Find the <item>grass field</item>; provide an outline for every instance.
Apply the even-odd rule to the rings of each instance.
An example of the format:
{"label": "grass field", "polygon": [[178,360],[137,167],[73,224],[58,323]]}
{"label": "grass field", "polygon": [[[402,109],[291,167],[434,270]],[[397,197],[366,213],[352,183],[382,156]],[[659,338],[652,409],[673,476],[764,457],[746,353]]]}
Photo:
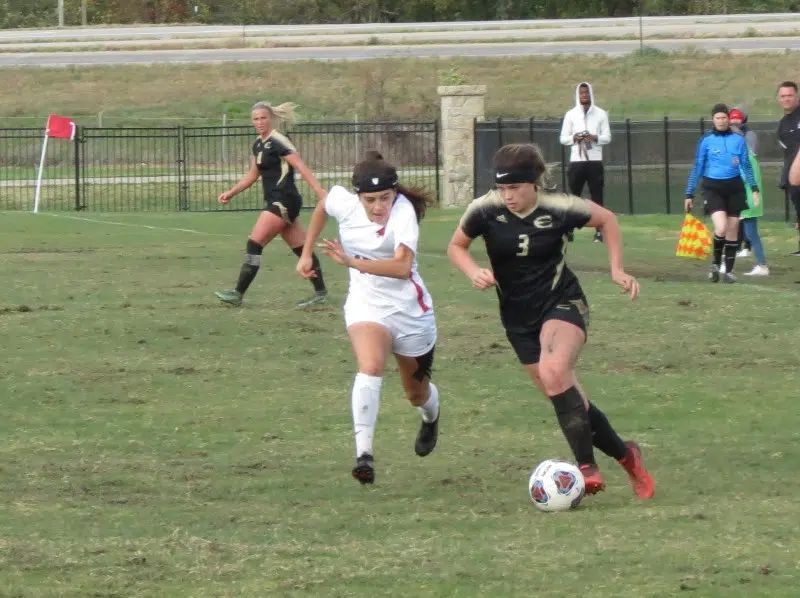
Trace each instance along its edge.
{"label": "grass field", "polygon": [[[103,125],[140,124],[150,118],[149,125],[200,122],[218,125],[226,112],[230,123],[248,124],[249,109],[256,100],[267,99],[276,103],[289,100],[299,103],[303,120],[361,119],[434,118],[438,115],[437,85],[463,83],[487,85],[486,117],[561,117],[574,102],[575,84],[586,79],[594,83],[598,103],[610,112],[612,119],[637,118],[700,118],[717,102],[746,103],[753,119],[775,120],[780,114],[775,99],[776,84],[795,75],[788,66],[793,55],[759,54],[716,55],[690,52],[674,54],[659,53],[622,57],[582,56],[487,59],[425,60],[410,59],[330,62],[268,62],[239,64],[46,69],[0,68],[0,85],[9,92],[0,106],[0,117],[42,116],[54,112],[70,115],[84,125],[97,125],[101,111]],[[41,126],[41,119],[11,118],[5,126]]]}
{"label": "grass field", "polygon": [[[440,333],[434,373],[443,401],[440,446],[422,461],[412,453],[419,416],[404,402],[393,367],[387,371],[376,439],[377,485],[363,489],[348,476],[353,459],[349,393],[354,368],[339,309],[346,290],[346,272],[322,258],[334,300],[331,307],[306,314],[290,307],[311,288],[293,274],[294,257],[278,242],[265,251],[265,264],[240,310],[218,305],[212,292],[233,284],[253,214],[38,215],[2,212],[0,330],[2,342],[0,449],[0,596],[18,597],[501,596],[730,597],[795,597],[798,585],[798,434],[797,303],[800,260],[785,255],[796,248],[796,234],[782,224],[763,224],[772,277],[730,286],[705,283],[706,264],[673,257],[679,217],[623,217],[628,270],[643,282],[642,300],[630,304],[608,280],[604,247],[589,242],[591,231],[580,231],[567,259],[582,280],[593,310],[590,338],[580,365],[581,384],[626,438],[638,439],[659,486],[652,502],[637,502],[620,468],[602,456],[609,489],[570,514],[537,513],[526,494],[529,471],[543,458],[569,456],[550,406],[529,385],[500,331],[494,295],[477,293],[449,265],[443,253],[459,212],[435,210],[424,221],[420,269],[434,297]],[[739,273],[753,262],[739,260]]]}

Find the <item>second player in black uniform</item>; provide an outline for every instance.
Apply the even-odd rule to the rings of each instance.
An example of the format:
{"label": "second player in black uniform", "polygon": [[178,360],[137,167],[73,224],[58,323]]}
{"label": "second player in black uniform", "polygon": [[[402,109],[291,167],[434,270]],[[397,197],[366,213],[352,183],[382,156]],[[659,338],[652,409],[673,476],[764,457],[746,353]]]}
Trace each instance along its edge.
{"label": "second player in black uniform", "polygon": [[[262,102],[253,105],[251,115],[252,123],[258,134],[253,146],[250,170],[237,185],[219,196],[219,201],[226,205],[234,196],[249,188],[261,177],[264,197],[264,207],[247,241],[246,254],[235,289],[215,293],[220,300],[231,305],[241,305],[243,296],[258,272],[264,247],[279,233],[297,257],[301,255],[305,239],[305,230],[297,219],[302,207],[302,197],[295,183],[295,170],[303,177],[320,200],[325,199],[326,193],[287,137],[273,128],[273,118],[292,119],[294,105],[289,103],[274,107]],[[313,265],[316,275],[311,281],[315,292],[313,296],[297,303],[297,307],[305,307],[326,302],[327,292],[318,258],[312,254]]]}
{"label": "second player in black uniform", "polygon": [[[615,215],[601,206],[574,196],[541,192],[546,165],[537,145],[513,144],[499,148],[494,158],[496,189],[473,201],[464,214],[448,248],[448,254],[453,264],[471,279],[476,288],[484,290],[495,287],[500,306],[500,315],[508,340],[536,386],[552,401],[559,423],[585,478],[587,494],[603,490],[605,485],[594,458],[593,446],[617,460],[628,473],[636,494],[644,500],[653,497],[655,484],[643,465],[637,443],[622,441],[601,411],[587,400],[575,377],[575,367],[585,341],[589,318],[588,303],[577,278],[565,263],[568,233],[585,226],[602,229],[609,252],[612,279],[635,299],[639,291],[638,281],[623,270],[621,233]],[[480,267],[469,253],[470,244],[482,235],[491,265],[491,270]]]}

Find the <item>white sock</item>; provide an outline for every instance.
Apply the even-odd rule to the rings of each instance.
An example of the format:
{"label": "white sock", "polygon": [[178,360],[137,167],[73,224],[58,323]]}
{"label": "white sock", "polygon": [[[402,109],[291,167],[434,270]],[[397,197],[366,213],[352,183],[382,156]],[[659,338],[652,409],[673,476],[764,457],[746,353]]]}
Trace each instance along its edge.
{"label": "white sock", "polygon": [[421,406],[417,407],[422,416],[422,420],[426,423],[432,423],[438,418],[439,412],[439,393],[437,388],[433,383],[429,383],[429,397],[426,403]]}
{"label": "white sock", "polygon": [[382,382],[382,377],[370,376],[360,372],[356,374],[353,386],[351,399],[355,442],[356,448],[356,458],[364,453],[373,454],[373,439],[380,401],[380,393]]}

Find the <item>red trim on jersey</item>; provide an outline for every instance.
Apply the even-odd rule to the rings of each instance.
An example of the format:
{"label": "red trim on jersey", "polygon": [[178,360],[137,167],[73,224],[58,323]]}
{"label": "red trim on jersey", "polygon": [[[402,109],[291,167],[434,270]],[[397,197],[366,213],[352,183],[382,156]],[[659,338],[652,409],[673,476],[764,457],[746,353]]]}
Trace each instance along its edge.
{"label": "red trim on jersey", "polygon": [[377,236],[382,237],[385,235],[386,226],[384,224],[384,226],[380,228],[377,232]]}
{"label": "red trim on jersey", "polygon": [[417,292],[417,300],[419,305],[424,312],[430,311],[430,306],[427,306],[424,301],[424,293],[423,289],[414,279],[412,274],[410,278],[411,283],[413,284]]}

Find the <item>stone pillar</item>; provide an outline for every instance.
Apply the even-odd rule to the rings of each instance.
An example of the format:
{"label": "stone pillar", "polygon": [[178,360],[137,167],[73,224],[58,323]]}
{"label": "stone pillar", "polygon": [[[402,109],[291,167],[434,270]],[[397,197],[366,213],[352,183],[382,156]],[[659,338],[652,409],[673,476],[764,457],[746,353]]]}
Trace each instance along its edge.
{"label": "stone pillar", "polygon": [[483,120],[485,114],[484,110],[486,89],[485,85],[460,85],[458,86],[440,86],[437,91],[441,99],[441,151],[443,171],[443,195],[441,203],[442,207],[465,206],[473,199],[474,175],[474,123],[476,119]]}

